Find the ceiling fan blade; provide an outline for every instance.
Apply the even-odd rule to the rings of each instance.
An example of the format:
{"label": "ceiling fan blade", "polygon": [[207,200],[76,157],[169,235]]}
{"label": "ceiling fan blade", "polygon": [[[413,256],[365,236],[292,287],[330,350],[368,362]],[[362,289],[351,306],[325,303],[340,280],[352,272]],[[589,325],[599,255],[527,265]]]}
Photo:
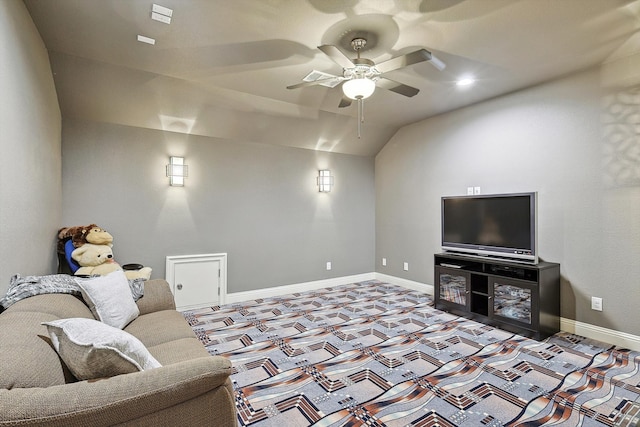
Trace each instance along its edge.
{"label": "ceiling fan blade", "polygon": [[[399,56],[380,63],[374,67],[381,73],[385,73],[417,63],[432,60],[432,53],[425,49],[421,49],[416,51],[415,51],[408,54]],[[445,65],[440,61],[438,60],[438,65]],[[438,66],[435,67],[440,69]]]}
{"label": "ceiling fan blade", "polygon": [[339,108],[343,108],[348,107],[352,104],[352,100],[349,98],[345,96],[343,96],[338,106]]}
{"label": "ceiling fan blade", "polygon": [[382,77],[377,80],[376,85],[377,86],[394,92],[408,97],[412,97],[419,93],[419,89]]}
{"label": "ceiling fan blade", "polygon": [[320,79],[313,81],[304,81],[300,83],[292,85],[285,87],[288,89],[296,89],[298,88],[312,86],[317,85],[321,85],[325,83],[333,82],[337,80],[343,80],[343,78],[341,77],[336,76],[334,77]]}
{"label": "ceiling fan blade", "polygon": [[356,65],[346,56],[334,45],[322,45],[317,47],[328,56],[335,62],[339,65],[344,68],[351,68]]}
{"label": "ceiling fan blade", "polygon": [[444,70],[446,68],[446,64],[434,55],[432,53],[431,58],[429,61],[430,63],[431,64],[440,71]]}

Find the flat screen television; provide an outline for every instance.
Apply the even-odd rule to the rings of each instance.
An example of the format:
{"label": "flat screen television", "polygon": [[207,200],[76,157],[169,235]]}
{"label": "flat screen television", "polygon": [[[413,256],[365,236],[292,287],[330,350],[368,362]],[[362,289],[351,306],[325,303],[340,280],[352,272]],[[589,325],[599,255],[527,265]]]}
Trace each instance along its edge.
{"label": "flat screen television", "polygon": [[538,263],[537,242],[537,192],[525,193],[442,197],[441,209],[442,217],[442,250],[484,256],[493,256],[533,263]]}

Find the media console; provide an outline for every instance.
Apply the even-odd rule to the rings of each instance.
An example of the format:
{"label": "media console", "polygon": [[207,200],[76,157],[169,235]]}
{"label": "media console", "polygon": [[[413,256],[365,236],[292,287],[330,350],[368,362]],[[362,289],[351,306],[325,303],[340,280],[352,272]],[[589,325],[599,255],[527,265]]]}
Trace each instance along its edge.
{"label": "media console", "polygon": [[479,321],[515,333],[540,340],[559,332],[560,328],[560,265],[556,263],[542,262],[535,264],[526,264],[494,258],[468,256],[451,253],[443,253],[434,255],[434,277],[435,289],[434,296],[436,308]]}

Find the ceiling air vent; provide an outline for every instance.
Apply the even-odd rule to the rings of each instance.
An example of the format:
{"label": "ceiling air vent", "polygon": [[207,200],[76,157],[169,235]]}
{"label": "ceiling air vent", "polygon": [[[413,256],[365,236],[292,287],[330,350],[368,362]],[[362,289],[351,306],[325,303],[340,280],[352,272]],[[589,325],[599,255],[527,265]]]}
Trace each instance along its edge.
{"label": "ceiling air vent", "polygon": [[153,3],[152,7],[151,18],[154,20],[167,24],[171,24],[171,19],[173,12],[173,10]]}

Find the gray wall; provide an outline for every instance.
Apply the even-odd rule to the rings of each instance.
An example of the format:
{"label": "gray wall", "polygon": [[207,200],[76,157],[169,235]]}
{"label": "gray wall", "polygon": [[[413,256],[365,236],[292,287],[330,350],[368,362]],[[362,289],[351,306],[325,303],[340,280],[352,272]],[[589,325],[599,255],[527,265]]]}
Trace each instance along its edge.
{"label": "gray wall", "polygon": [[0,150],[3,160],[0,169],[0,294],[4,295],[12,274],[45,274],[55,270],[55,237],[61,218],[61,118],[46,49],[22,1],[18,0],[2,0],[0,5],[0,94],[2,101],[0,105]]}
{"label": "gray wall", "polygon": [[[370,272],[374,270],[375,224],[374,159],[279,146],[226,140],[86,121],[64,119],[63,125],[63,223],[68,226],[96,223],[114,235],[114,255],[121,264],[139,262],[153,268],[152,277],[165,277],[165,256],[228,252],[228,292],[237,292]],[[190,170],[185,187],[170,187],[164,171],[170,155],[184,156]],[[330,193],[319,193],[316,184],[318,169],[329,168],[335,177],[335,189]],[[332,271],[326,271],[326,261],[332,261]]]}
{"label": "gray wall", "polygon": [[[539,198],[539,253],[542,259],[560,263],[562,276],[561,303],[563,317],[638,335],[640,331],[640,161],[640,137],[635,127],[640,101],[638,82],[625,78],[623,82],[612,78],[611,67],[585,72],[407,126],[397,133],[376,157],[375,168],[376,194],[376,271],[433,285],[433,254],[440,252],[440,196],[466,194],[467,186],[480,186],[483,194],[537,191]],[[590,310],[591,295],[604,298],[604,312]],[[401,270],[404,261],[409,262],[409,272]],[[387,257],[387,267],[381,265],[381,257]]]}

